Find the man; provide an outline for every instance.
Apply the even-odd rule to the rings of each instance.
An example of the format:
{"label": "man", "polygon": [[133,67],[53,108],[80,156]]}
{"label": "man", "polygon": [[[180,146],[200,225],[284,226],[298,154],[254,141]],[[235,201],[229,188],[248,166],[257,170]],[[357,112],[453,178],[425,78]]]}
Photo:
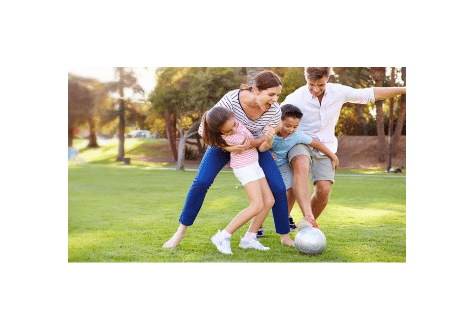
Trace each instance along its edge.
{"label": "man", "polygon": [[[335,134],[335,128],[342,107],[345,102],[364,104],[378,100],[383,100],[401,94],[406,94],[406,87],[378,87],[363,89],[355,89],[344,85],[328,83],[332,68],[326,67],[305,67],[305,73],[306,85],[296,90],[292,94],[288,95],[281,105],[290,104],[299,107],[304,116],[301,120],[298,129],[319,140],[336,154],[338,144]],[[334,172],[330,159],[323,154],[303,144],[298,144],[289,151],[288,158],[293,170],[292,195],[288,196],[289,213],[296,199],[304,216],[311,213],[317,219],[327,205],[334,178]],[[310,200],[311,189],[308,177],[310,171],[315,190]]]}

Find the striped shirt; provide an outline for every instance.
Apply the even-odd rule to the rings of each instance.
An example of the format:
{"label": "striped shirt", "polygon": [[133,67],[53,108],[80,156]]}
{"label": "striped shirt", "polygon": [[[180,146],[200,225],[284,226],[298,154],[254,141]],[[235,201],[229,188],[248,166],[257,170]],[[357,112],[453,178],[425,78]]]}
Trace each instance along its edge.
{"label": "striped shirt", "polygon": [[[230,165],[232,169],[235,169],[247,166],[258,162],[258,155],[257,151],[254,147],[253,149],[246,150],[238,154],[232,152],[231,155]],[[251,140],[255,137],[251,134],[245,126],[243,126],[240,122],[236,121],[237,127],[235,134],[228,136],[222,136],[228,145],[239,145],[243,144],[247,140]]]}
{"label": "striped shirt", "polygon": [[[220,101],[215,105],[229,109],[233,113],[234,117],[248,129],[256,139],[263,135],[265,127],[269,124],[274,128],[280,123],[281,117],[281,111],[278,103],[274,103],[271,107],[258,118],[255,120],[251,120],[246,114],[241,105],[239,98],[240,91],[247,91],[245,90],[237,89],[231,91],[224,95]],[[198,133],[202,136],[203,126],[201,122]]]}

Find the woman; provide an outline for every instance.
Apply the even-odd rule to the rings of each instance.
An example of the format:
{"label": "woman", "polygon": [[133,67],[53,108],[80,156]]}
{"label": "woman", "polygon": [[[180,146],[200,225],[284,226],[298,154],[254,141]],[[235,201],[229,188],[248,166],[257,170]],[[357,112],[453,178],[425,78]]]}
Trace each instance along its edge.
{"label": "woman", "polygon": [[[256,75],[253,86],[249,87],[244,85],[239,89],[228,92],[215,106],[221,106],[232,111],[236,119],[246,127],[256,139],[263,137],[268,138],[279,130],[281,122],[281,112],[277,101],[282,88],[282,84],[278,76],[271,71],[263,71]],[[245,145],[235,145],[223,149],[216,147],[208,147],[201,163],[195,179],[191,186],[179,220],[181,224],[172,238],[163,245],[164,249],[177,246],[186,234],[187,227],[192,225],[203,203],[207,191],[220,171],[230,160],[230,152],[238,152],[253,148],[249,143]],[[288,206],[284,182],[270,152],[259,152],[259,163],[265,174],[275,200],[272,210],[276,232],[280,235],[282,244],[293,247],[294,243],[289,234],[290,228],[288,217]],[[253,220],[249,228],[250,231],[257,231],[259,227]],[[198,133],[202,134],[202,124]]]}

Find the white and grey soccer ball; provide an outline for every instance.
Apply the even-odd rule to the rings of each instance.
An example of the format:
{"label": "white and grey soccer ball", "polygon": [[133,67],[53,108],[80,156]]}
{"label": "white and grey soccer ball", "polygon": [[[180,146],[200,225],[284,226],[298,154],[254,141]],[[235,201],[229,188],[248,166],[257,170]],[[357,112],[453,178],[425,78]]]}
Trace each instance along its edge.
{"label": "white and grey soccer ball", "polygon": [[322,231],[316,228],[312,227],[303,227],[298,232],[295,237],[295,246],[300,253],[306,255],[318,255],[322,253],[326,246],[326,238]]}

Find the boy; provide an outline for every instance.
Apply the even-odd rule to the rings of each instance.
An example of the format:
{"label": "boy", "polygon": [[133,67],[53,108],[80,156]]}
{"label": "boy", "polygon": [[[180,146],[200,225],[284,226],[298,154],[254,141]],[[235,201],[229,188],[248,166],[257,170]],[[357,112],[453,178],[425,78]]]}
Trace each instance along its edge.
{"label": "boy", "polygon": [[[287,197],[293,197],[292,181],[293,179],[293,171],[288,160],[288,151],[297,144],[303,144],[308,145],[328,156],[331,160],[333,170],[336,170],[339,164],[339,161],[336,155],[318,140],[300,131],[296,131],[303,114],[298,107],[290,104],[286,104],[281,107],[282,115],[282,126],[279,132],[273,138],[272,144],[269,140],[263,143],[259,148],[260,152],[271,148],[278,167],[280,171],[287,190]],[[302,201],[298,201],[301,210],[304,216],[304,219],[311,223],[314,227],[318,228],[311,208],[310,197]],[[293,202],[289,207],[289,214],[293,207],[294,199],[288,199]],[[310,156],[310,162],[313,156]],[[311,188],[307,189],[311,192]]]}

